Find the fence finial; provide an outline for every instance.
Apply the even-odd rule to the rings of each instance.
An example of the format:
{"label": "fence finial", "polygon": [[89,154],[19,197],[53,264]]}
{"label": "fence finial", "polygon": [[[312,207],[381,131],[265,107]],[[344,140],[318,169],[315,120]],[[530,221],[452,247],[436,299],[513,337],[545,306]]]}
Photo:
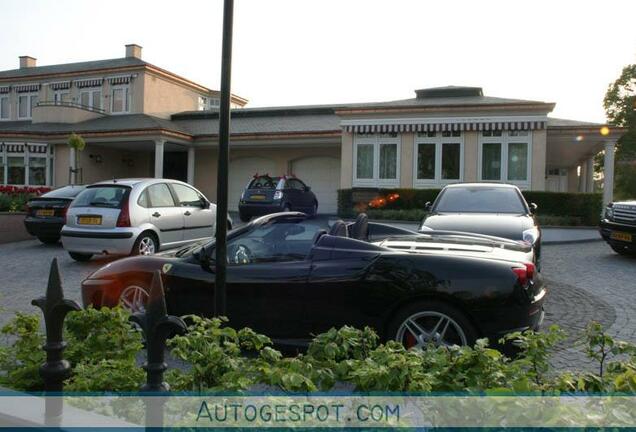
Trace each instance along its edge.
{"label": "fence finial", "polygon": [[[43,347],[46,352],[46,361],[40,368],[39,372],[44,381],[44,388],[46,392],[61,392],[63,388],[63,381],[69,377],[71,369],[69,362],[63,359],[63,354],[66,344],[63,339],[63,324],[67,314],[72,311],[82,310],[75,301],[65,299],[62,286],[57,259],[53,258],[51,265],[45,297],[32,300],[32,304],[42,309],[46,330],[46,342]],[[48,398],[46,405],[46,418],[59,417],[62,412],[61,398]]]}

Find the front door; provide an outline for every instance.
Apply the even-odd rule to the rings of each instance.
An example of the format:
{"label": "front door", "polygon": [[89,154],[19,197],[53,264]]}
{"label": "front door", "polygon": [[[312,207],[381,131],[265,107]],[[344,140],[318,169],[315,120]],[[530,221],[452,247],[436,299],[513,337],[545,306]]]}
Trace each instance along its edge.
{"label": "front door", "polygon": [[204,197],[191,187],[176,183],[170,184],[184,215],[184,232],[183,239],[186,241],[192,241],[207,238],[214,236],[214,226],[216,214],[215,207],[204,207]]}
{"label": "front door", "polygon": [[183,241],[183,236],[184,218],[183,211],[175,202],[169,187],[166,183],[158,183],[150,186],[146,189],[148,204],[148,216],[150,223],[157,227],[159,231],[161,248],[163,249],[179,243]]}

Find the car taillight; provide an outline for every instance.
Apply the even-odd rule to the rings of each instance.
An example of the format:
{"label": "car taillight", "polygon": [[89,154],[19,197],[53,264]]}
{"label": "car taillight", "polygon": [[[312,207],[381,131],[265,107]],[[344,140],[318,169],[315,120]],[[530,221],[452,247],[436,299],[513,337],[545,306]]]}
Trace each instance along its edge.
{"label": "car taillight", "polygon": [[116,223],[116,227],[130,227],[131,225],[129,210],[128,198],[123,203]]}
{"label": "car taillight", "polygon": [[517,276],[518,280],[521,285],[525,287],[529,281],[533,279],[535,274],[536,269],[534,263],[524,263],[524,267],[513,267],[512,270]]}
{"label": "car taillight", "polygon": [[63,207],[61,208],[59,212],[59,216],[63,218],[66,218],[68,210],[69,206],[70,208],[70,202]]}

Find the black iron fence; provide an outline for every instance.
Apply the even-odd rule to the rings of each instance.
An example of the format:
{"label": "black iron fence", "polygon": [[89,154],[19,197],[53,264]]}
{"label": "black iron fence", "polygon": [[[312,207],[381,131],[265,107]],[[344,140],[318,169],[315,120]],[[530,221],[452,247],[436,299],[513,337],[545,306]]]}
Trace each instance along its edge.
{"label": "black iron fence", "polygon": [[[40,308],[43,314],[46,332],[46,340],[43,348],[46,353],[46,360],[39,370],[44,383],[44,396],[51,395],[59,396],[64,389],[64,381],[70,377],[72,367],[63,355],[66,344],[63,338],[64,321],[69,312],[82,310],[76,302],[65,298],[57,260],[54,258],[51,265],[45,296],[33,300],[32,304]],[[131,316],[131,321],[137,324],[142,330],[147,354],[146,361],[143,367],[146,372],[146,382],[139,390],[144,393],[169,391],[169,385],[162,380],[167,367],[165,360],[166,342],[168,338],[186,332],[186,325],[180,317],[168,315],[160,272],[156,271],[153,277],[148,300],[145,311]],[[50,425],[59,424],[63,413],[63,399],[58,397],[47,397],[45,404],[45,424]],[[163,416],[163,398],[149,398],[146,407],[146,424],[161,425]]]}

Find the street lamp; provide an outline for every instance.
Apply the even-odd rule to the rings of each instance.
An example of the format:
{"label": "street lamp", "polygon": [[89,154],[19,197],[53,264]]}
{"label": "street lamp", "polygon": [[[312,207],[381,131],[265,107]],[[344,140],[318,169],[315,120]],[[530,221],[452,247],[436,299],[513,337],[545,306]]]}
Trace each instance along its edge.
{"label": "street lamp", "polygon": [[226,315],[226,278],[227,256],[227,230],[229,143],[230,119],[231,77],[232,35],[233,19],[233,0],[224,0],[223,20],[222,55],[221,88],[221,93],[219,117],[219,133],[217,183],[216,245],[215,286],[214,308],[215,316]]}

